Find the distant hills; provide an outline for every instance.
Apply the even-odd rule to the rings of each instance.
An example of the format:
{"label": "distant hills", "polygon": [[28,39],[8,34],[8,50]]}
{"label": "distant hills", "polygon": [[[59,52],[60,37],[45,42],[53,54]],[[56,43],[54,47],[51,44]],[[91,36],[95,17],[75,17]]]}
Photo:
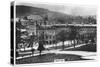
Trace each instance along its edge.
{"label": "distant hills", "polygon": [[[70,23],[74,22],[75,23],[80,23],[78,24],[82,23],[80,22],[89,23],[87,17],[77,16],[68,15],[63,13],[51,11],[47,9],[34,7],[22,5],[16,5],[16,17],[26,16],[31,15],[41,15],[42,16],[47,15],[48,16],[48,20],[52,21],[56,21],[62,23]],[[94,18],[93,17],[93,19],[94,19]]]}
{"label": "distant hills", "polygon": [[39,8],[27,6],[21,5],[17,5],[16,8],[16,15],[17,17],[30,15],[35,14],[40,15],[45,14],[49,11],[47,9]]}

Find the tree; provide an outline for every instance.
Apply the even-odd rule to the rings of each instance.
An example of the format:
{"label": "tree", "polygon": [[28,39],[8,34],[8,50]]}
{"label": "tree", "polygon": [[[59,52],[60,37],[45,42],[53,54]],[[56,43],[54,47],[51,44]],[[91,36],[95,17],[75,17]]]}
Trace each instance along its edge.
{"label": "tree", "polygon": [[16,21],[16,49],[18,49],[18,44],[20,43],[24,43],[24,39],[21,38],[21,34],[22,36],[23,32],[21,32],[21,29],[25,29],[25,26],[22,25],[20,19],[17,23]]}
{"label": "tree", "polygon": [[89,23],[96,24],[96,19],[94,18],[92,17],[94,16],[90,16],[87,18]]}
{"label": "tree", "polygon": [[[33,34],[30,36],[29,36],[27,31],[22,32],[21,29],[26,29],[26,26],[22,25],[20,19],[17,23],[16,21],[16,46],[17,44],[16,48],[18,48],[18,44],[23,43],[23,44],[28,43],[30,45],[27,47],[34,47],[32,46],[34,41],[36,40],[36,36]],[[22,35],[25,35],[27,37],[25,38],[21,38]],[[24,50],[26,46],[27,45],[24,45]]]}
{"label": "tree", "polygon": [[44,40],[44,33],[41,33],[39,37],[39,45],[38,50],[41,52],[39,52],[41,56],[41,53],[44,49],[45,51],[44,45],[45,41]]}
{"label": "tree", "polygon": [[64,41],[68,40],[69,38],[69,36],[70,32],[65,31],[67,30],[63,30],[56,35],[56,40],[61,41],[62,41],[63,45],[62,43],[62,49],[64,50],[65,45],[64,47]]}
{"label": "tree", "polygon": [[24,40],[29,44],[28,47],[31,47],[32,54],[34,54],[35,49],[33,47],[34,44],[32,43],[37,42],[38,39],[36,35],[32,34],[30,37],[29,35],[27,39]]}
{"label": "tree", "polygon": [[[23,34],[25,33],[21,32],[21,29],[25,29],[25,26],[22,25],[20,19],[17,23],[16,21],[16,49],[20,48],[19,47],[20,42],[21,43],[25,43],[24,39],[22,38],[21,37],[22,33]],[[16,57],[20,56],[19,55],[17,49],[16,52]]]}
{"label": "tree", "polygon": [[74,45],[73,43],[75,49],[75,40],[77,37],[76,38],[77,34],[77,28],[74,26],[69,27],[71,28],[70,37],[69,36],[70,40],[73,40],[74,41]]}

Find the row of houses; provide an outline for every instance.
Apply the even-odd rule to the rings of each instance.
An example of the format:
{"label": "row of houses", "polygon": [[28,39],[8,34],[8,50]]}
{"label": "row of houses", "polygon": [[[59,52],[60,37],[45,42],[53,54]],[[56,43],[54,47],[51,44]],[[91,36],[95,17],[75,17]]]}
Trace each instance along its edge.
{"label": "row of houses", "polygon": [[[78,29],[76,30],[79,34],[80,35],[85,37],[90,36],[96,35],[96,26],[94,25],[88,25],[78,24],[80,25],[76,24],[77,25],[73,24],[68,25],[67,23],[67,25],[65,24],[60,25],[62,24],[55,25],[57,24],[54,24],[54,22],[52,23],[47,20],[44,20],[41,16],[37,15],[29,15],[31,16],[27,16],[26,18],[19,18],[21,19],[17,20],[19,22],[20,21],[22,25],[26,26],[26,31],[30,34],[28,35],[33,35],[33,34],[38,36],[38,37],[42,36],[40,35],[43,34],[42,37],[43,35],[43,41],[44,39],[46,44],[51,44],[55,42],[56,38],[56,34],[57,34],[61,31],[63,30],[68,31],[72,30],[71,29],[71,26],[73,26]],[[38,40],[42,40],[40,39],[42,38],[38,39]]]}

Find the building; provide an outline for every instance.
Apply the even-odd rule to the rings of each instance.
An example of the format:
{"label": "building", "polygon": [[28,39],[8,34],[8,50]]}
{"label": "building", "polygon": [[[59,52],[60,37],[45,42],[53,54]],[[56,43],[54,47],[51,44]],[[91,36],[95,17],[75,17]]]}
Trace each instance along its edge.
{"label": "building", "polygon": [[[33,34],[38,36],[38,40],[42,40],[45,41],[45,44],[50,44],[55,43],[56,39],[56,33],[57,35],[60,31],[64,30],[68,32],[72,31],[71,30],[71,27],[74,26],[77,32],[77,34],[81,35],[78,37],[82,38],[81,37],[87,38],[88,37],[93,37],[91,36],[96,35],[96,26],[95,25],[81,24],[55,24],[54,22],[50,22],[46,20],[44,20],[41,16],[37,15],[29,15],[31,16],[27,16],[27,19],[23,19],[23,21],[21,21],[23,25],[25,25],[27,27],[27,31],[30,35],[34,35]],[[96,36],[95,37],[96,39]]]}

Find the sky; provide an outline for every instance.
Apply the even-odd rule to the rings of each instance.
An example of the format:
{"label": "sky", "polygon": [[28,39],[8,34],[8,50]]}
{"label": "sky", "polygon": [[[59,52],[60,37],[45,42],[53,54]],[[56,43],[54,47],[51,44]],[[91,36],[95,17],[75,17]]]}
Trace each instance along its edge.
{"label": "sky", "polygon": [[80,5],[68,5],[70,4],[66,5],[68,4],[64,5],[60,5],[56,4],[57,5],[51,4],[43,4],[39,3],[41,4],[31,3],[27,3],[19,2],[15,4],[19,5],[23,5],[35,7],[43,8],[47,9],[51,11],[54,11],[63,13],[76,16],[85,16],[92,15],[96,15],[97,11],[97,8],[94,6],[89,6],[91,5],[86,6]]}

